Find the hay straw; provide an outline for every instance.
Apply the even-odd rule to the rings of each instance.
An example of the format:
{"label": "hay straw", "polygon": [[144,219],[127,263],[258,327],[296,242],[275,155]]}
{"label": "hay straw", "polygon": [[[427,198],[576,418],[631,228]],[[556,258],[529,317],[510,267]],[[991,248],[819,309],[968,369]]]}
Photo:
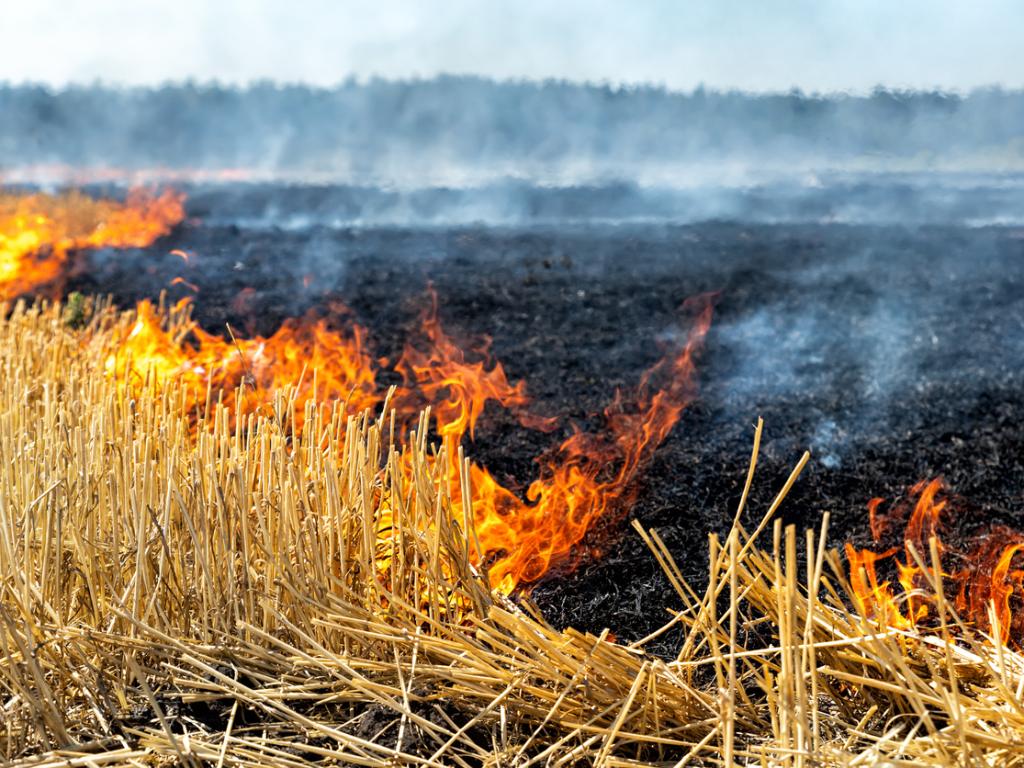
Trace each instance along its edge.
{"label": "hay straw", "polygon": [[[348,413],[344,403],[309,404],[298,421],[289,392],[276,393],[272,418],[226,414],[211,392],[198,430],[179,384],[152,378],[128,391],[105,373],[104,362],[133,317],[93,302],[85,328],[69,328],[58,304],[4,307],[0,336],[0,758],[15,766],[262,765],[603,765],[1024,765],[1024,656],[970,630],[941,599],[937,632],[897,631],[853,610],[840,557],[826,546],[827,518],[803,539],[773,518],[805,464],[805,455],[768,510],[746,510],[761,436],[759,423],[747,481],[730,532],[709,538],[708,587],[699,594],[684,578],[658,533],[635,525],[674,587],[664,628],[632,646],[547,624],[531,608],[492,594],[469,555],[477,547],[469,513],[453,517],[447,476],[426,438],[426,416],[405,444],[397,444],[392,416]],[[645,645],[674,627],[684,629],[677,656],[667,661],[647,653]]]}

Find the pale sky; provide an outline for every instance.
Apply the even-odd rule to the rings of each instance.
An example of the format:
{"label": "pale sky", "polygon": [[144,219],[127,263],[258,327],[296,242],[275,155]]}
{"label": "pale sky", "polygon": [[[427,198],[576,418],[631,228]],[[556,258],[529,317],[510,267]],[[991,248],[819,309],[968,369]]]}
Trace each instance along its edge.
{"label": "pale sky", "polygon": [[330,85],[349,77],[426,78],[442,72],[510,78],[555,78],[617,83],[653,83],[687,91],[697,85],[753,90],[868,91],[874,86],[963,89],[987,85],[1024,87],[1024,0],[692,0],[446,0],[111,0],[0,0],[0,82],[153,84],[188,79],[243,83],[258,79]]}

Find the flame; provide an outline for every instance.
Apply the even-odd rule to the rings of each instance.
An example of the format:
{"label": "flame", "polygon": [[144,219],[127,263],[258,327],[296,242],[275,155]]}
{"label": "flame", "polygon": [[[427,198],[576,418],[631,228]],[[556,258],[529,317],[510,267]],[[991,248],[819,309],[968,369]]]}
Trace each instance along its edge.
{"label": "flame", "polygon": [[893,548],[879,555],[868,549],[859,550],[847,543],[845,548],[850,570],[850,579],[855,602],[863,615],[877,618],[884,624],[902,629],[910,629],[913,625],[903,614],[899,607],[890,582],[879,580],[875,566],[876,562],[887,559],[896,553],[897,549]]}
{"label": "flame", "polygon": [[976,540],[966,556],[966,562],[972,566],[958,574],[960,589],[955,601],[958,611],[970,617],[981,626],[997,634],[1004,644],[1012,641],[1019,646],[1024,628],[1024,612],[1013,610],[1014,602],[1019,603],[1024,592],[1024,570],[1012,567],[1015,562],[1022,562],[1018,555],[1024,552],[1024,534],[998,525]]}
{"label": "flame", "polygon": [[[859,550],[847,543],[846,550],[854,601],[865,616],[877,618],[881,623],[901,629],[925,628],[937,617],[932,585],[940,582],[956,591],[953,603],[961,619],[995,635],[1004,643],[1019,645],[1024,623],[1024,612],[1012,610],[1024,595],[1024,569],[1013,566],[1024,556],[1024,535],[1005,527],[995,527],[973,537],[964,553],[951,553],[941,537],[943,518],[949,514],[951,498],[946,495],[943,480],[937,478],[918,482],[909,491],[910,498],[915,500],[911,509],[907,503],[896,504],[888,514],[881,514],[882,498],[872,499],[868,505],[871,531],[876,544],[898,520],[907,519],[904,534],[902,559],[894,557],[901,547],[895,547],[880,553],[867,549]],[[899,586],[898,593],[890,581],[879,578],[877,565],[892,558]],[[932,560],[930,543],[934,539],[939,560],[938,567]]]}
{"label": "flame", "polygon": [[[485,337],[470,350],[475,362],[468,361],[466,353],[443,331],[438,315],[437,293],[431,288],[429,292],[431,301],[429,310],[422,315],[419,331],[428,343],[425,352],[408,343],[397,368],[403,373],[407,385],[414,385],[423,396],[423,404],[430,404],[436,418],[438,434],[456,445],[468,431],[471,438],[475,437],[475,426],[488,401],[493,401],[515,413],[523,426],[548,431],[554,428],[557,420],[537,416],[526,410],[530,402],[524,382],[510,383],[501,363],[493,360],[490,354],[491,339]],[[405,406],[415,411],[423,406],[413,401]]]}
{"label": "flame", "polygon": [[169,231],[184,218],[183,196],[173,190],[154,195],[137,189],[130,191],[125,202],[93,199],[79,192],[70,192],[59,195],[37,194],[0,194],[0,298],[11,298],[53,283],[64,274],[72,252],[84,248],[113,247],[146,247]]}
{"label": "flame", "polygon": [[[391,402],[407,430],[425,406],[431,406],[442,447],[434,456],[444,462],[457,517],[471,512],[475,523],[474,554],[476,565],[487,568],[493,587],[507,594],[538,579],[557,564],[570,562],[573,551],[597,521],[623,515],[636,495],[636,479],[696,393],[694,357],[710,326],[713,296],[701,296],[688,305],[698,317],[685,344],[647,370],[632,393],[618,392],[602,414],[606,429],[600,434],[575,429],[555,448],[537,458],[538,474],[521,495],[500,484],[483,466],[461,463],[462,441],[475,438],[477,422],[490,402],[513,413],[524,428],[548,432],[558,428],[558,419],[534,414],[524,381],[511,382],[502,364],[491,357],[489,338],[460,346],[442,329],[434,292],[418,328],[419,343],[408,343],[396,368],[405,381]],[[167,308],[142,300],[105,357],[104,370],[132,398],[177,381],[197,431],[210,418],[212,404],[222,403],[232,420],[256,413],[288,420],[284,427],[301,431],[308,402],[343,401],[352,413],[374,407],[385,399],[377,380],[377,363],[367,350],[366,331],[354,322],[338,323],[312,314],[287,320],[271,337],[210,334],[192,319],[190,298]],[[55,283],[65,274],[73,251],[95,247],[146,247],[183,220],[183,195],[169,191],[156,195],[132,189],[125,202],[92,199],[81,193],[0,195],[0,300]],[[236,296],[231,306],[239,314],[250,312],[257,293],[247,287]],[[381,574],[389,570],[388,531],[379,530]],[[179,276],[170,281],[198,293],[201,287]],[[177,248],[168,252],[189,264],[192,254]],[[465,499],[461,479],[467,466],[469,497]]]}
{"label": "flame", "polygon": [[379,400],[373,363],[365,348],[365,331],[354,323],[347,333],[330,328],[326,320],[310,316],[287,320],[272,336],[241,339],[232,334],[228,339],[205,331],[190,317],[191,301],[183,299],[168,313],[158,311],[149,300],[139,302],[134,323],[105,361],[106,374],[117,377],[134,396],[147,380],[177,380],[185,384],[189,395],[186,407],[197,413],[204,410],[209,391],[231,411],[242,413],[271,413],[274,393],[289,390],[295,404],[296,427],[301,427],[305,404],[311,400],[347,400],[354,411],[374,406]]}
{"label": "flame", "polygon": [[[695,394],[694,355],[710,326],[712,297],[700,297],[694,305],[698,319],[686,344],[645,372],[634,392],[618,393],[603,413],[607,431],[598,435],[575,429],[560,445],[537,459],[538,474],[522,496],[503,486],[483,467],[468,464],[470,498],[463,498],[461,448],[464,438],[474,439],[477,423],[489,402],[511,411],[525,428],[548,432],[558,427],[558,419],[533,414],[524,381],[510,382],[503,365],[491,356],[489,338],[460,347],[441,327],[436,294],[431,291],[431,304],[418,326],[419,344],[408,344],[396,368],[406,381],[392,402],[408,427],[425,405],[432,408],[451,487],[455,489],[456,513],[474,511],[477,565],[487,566],[493,586],[506,593],[540,578],[555,564],[565,562],[597,520],[623,514],[635,495],[635,480]],[[211,404],[222,403],[233,420],[254,413],[285,418],[275,410],[285,394],[290,429],[301,430],[307,403],[344,400],[352,413],[378,405],[385,398],[377,383],[377,364],[367,351],[365,329],[349,321],[343,330],[316,315],[289,319],[270,337],[239,338],[229,327],[223,336],[204,331],[192,318],[189,298],[167,309],[142,300],[104,361],[105,374],[117,380],[131,398],[171,380],[183,384],[183,407],[193,415],[196,428],[211,415]],[[183,219],[183,196],[169,191],[157,196],[133,189],[124,203],[94,199],[78,192],[0,196],[0,299],[54,283],[65,273],[72,251],[93,247],[146,247]],[[250,310],[256,292],[245,288],[233,301],[234,310]],[[179,276],[170,281],[198,294],[200,287]],[[177,248],[168,252],[188,263],[191,254]],[[386,570],[389,558],[382,555],[381,567]]]}
{"label": "flame", "polygon": [[[487,338],[464,349],[447,336],[438,318],[436,294],[430,304],[419,325],[420,344],[408,344],[397,367],[406,380],[392,400],[398,417],[410,426],[424,405],[431,405],[443,450],[436,454],[446,465],[457,520],[472,509],[476,538],[475,563],[487,567],[492,586],[507,594],[542,577],[554,565],[565,562],[597,521],[625,514],[636,493],[636,479],[695,394],[695,356],[711,323],[712,297],[703,295],[689,305],[698,317],[684,346],[668,354],[647,371],[632,394],[618,393],[603,415],[607,428],[605,435],[575,431],[556,448],[538,459],[539,472],[522,497],[500,484],[484,467],[468,464],[470,497],[464,498],[460,483],[462,467],[459,449],[465,437],[474,438],[476,423],[490,401],[513,412],[524,427],[550,432],[558,421],[531,413],[525,383],[510,382],[503,366],[491,357]],[[208,414],[208,401],[218,398],[236,414],[259,412],[273,415],[274,392],[290,390],[296,406],[295,428],[301,428],[303,407],[311,400],[346,399],[352,413],[382,402],[375,362],[366,349],[366,331],[350,321],[343,333],[311,315],[287,321],[272,337],[227,338],[203,331],[191,318],[189,300],[185,298],[167,312],[140,301],[134,321],[105,361],[107,374],[118,378],[133,397],[148,383],[176,379],[187,384],[187,407],[200,419]],[[389,565],[386,540],[377,566],[385,573]]]}
{"label": "flame", "polygon": [[[635,479],[680,417],[683,409],[695,395],[695,355],[711,325],[712,296],[701,296],[689,305],[697,310],[697,319],[683,348],[666,356],[645,373],[628,403],[619,393],[604,414],[610,436],[575,431],[550,455],[539,458],[539,475],[528,487],[523,500],[502,485],[484,468],[470,464],[471,503],[480,550],[478,556],[486,563],[492,587],[509,594],[522,584],[536,581],[557,564],[566,561],[597,520],[624,515],[635,496]],[[438,431],[454,444],[462,433],[448,425],[457,424],[472,431],[475,409],[461,402],[448,401],[438,413]],[[447,453],[450,461],[457,461],[457,451],[451,446]],[[450,472],[453,480],[457,477],[458,465],[453,463]],[[459,495],[456,499],[457,512],[466,502]],[[653,390],[655,380],[665,387]]]}
{"label": "flame", "polygon": [[136,319],[115,350],[106,359],[105,368],[108,375],[113,375],[125,382],[135,395],[149,376],[159,380],[182,378],[197,386],[205,373],[201,366],[193,362],[187,348],[182,342],[182,337],[187,333],[189,304],[185,299],[177,304],[166,318],[147,300],[139,302],[136,308]]}

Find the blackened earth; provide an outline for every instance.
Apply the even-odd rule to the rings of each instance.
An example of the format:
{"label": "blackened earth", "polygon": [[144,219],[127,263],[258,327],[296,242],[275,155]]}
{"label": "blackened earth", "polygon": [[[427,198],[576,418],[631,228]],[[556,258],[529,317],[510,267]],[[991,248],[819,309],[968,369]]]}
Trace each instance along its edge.
{"label": "blackened earth", "polygon": [[[898,497],[919,478],[941,475],[965,503],[949,526],[952,539],[1000,522],[1024,529],[1024,228],[888,227],[824,224],[754,225],[720,222],[691,225],[578,225],[559,227],[357,228],[291,221],[283,228],[272,217],[231,219],[238,195],[208,190],[190,205],[190,221],[147,250],[90,253],[67,289],[110,294],[124,307],[166,289],[172,298],[194,294],[198,319],[209,329],[237,328],[269,335],[286,317],[342,300],[370,332],[374,353],[396,360],[425,306],[427,284],[436,286],[445,327],[457,338],[488,334],[511,379],[525,379],[538,413],[563,416],[563,428],[551,435],[526,430],[499,409],[489,409],[467,451],[505,483],[521,493],[536,474],[534,458],[566,436],[571,423],[600,428],[599,414],[618,388],[628,388],[688,328],[681,301],[699,292],[720,291],[715,320],[699,365],[700,397],[687,409],[643,476],[630,516],[659,531],[685,573],[699,589],[706,572],[708,534],[725,532],[743,485],[757,416],[766,419],[765,438],[747,520],[758,519],[806,448],[813,457],[783,508],[783,518],[800,526],[817,526],[825,510],[832,513],[830,542],[869,543],[865,505],[872,496]],[[639,538],[620,517],[590,535],[573,570],[562,569],[534,587],[532,595],[552,624],[596,631],[609,626],[622,640],[634,640],[655,629],[678,602]],[[292,190],[280,189],[280,204],[295,207]],[[199,287],[199,293],[170,281],[179,276]],[[671,637],[657,650],[672,653]],[[188,264],[170,250],[188,251]]]}

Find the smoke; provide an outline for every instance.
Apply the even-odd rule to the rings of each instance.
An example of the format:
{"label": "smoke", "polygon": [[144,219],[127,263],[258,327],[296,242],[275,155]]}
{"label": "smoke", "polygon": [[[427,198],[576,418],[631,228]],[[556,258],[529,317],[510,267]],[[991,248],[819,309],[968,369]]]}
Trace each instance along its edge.
{"label": "smoke", "polygon": [[983,400],[1019,391],[1019,373],[1024,367],[1019,261],[1022,241],[1010,230],[937,227],[842,227],[817,230],[827,247],[813,248],[814,229],[796,235],[813,241],[810,249],[788,255],[771,231],[756,232],[763,252],[756,279],[768,300],[756,294],[740,296],[728,319],[721,320],[715,331],[720,354],[730,361],[717,393],[730,417],[744,408],[764,415],[778,409],[800,415],[796,444],[807,447],[827,469],[838,469],[863,454],[866,444],[894,437],[894,424],[901,430],[947,424],[954,434],[965,423],[962,417]]}
{"label": "smoke", "polygon": [[497,82],[477,77],[441,77],[425,81],[351,81],[332,89],[264,83],[241,89],[190,84],[151,88],[67,87],[0,86],[0,172],[5,183],[70,183],[100,179],[124,182],[289,182],[304,185],[295,196],[306,205],[259,204],[260,191],[240,193],[238,215],[273,226],[446,226],[479,223],[507,226],[577,222],[694,222],[718,219],[768,223],[815,222],[989,225],[1020,223],[1024,206],[1024,91],[981,90],[966,94],[878,91],[861,97],[695,91],[684,94],[654,87],[616,88],[555,82]]}
{"label": "smoke", "polygon": [[760,224],[793,224],[797,223],[932,226],[958,224],[972,227],[1024,225],[1024,184],[997,174],[975,175],[968,180],[961,175],[932,173],[903,175],[833,174],[802,182],[777,181],[741,186],[703,184],[685,188],[650,186],[625,181],[564,186],[537,184],[525,180],[503,179],[480,185],[405,189],[376,186],[256,182],[187,185],[190,213],[210,225],[298,232],[312,228],[340,229],[382,227],[460,227],[481,225],[501,227],[557,227],[614,224],[682,225],[713,221],[730,221]]}
{"label": "smoke", "polygon": [[442,77],[425,81],[350,81],[333,89],[259,84],[245,89],[189,84],[152,89],[0,87],[0,168],[37,167],[195,170],[254,178],[314,180],[404,188],[479,185],[510,177],[550,186],[626,181],[648,186],[749,185],[780,178],[814,182],[814,174],[829,171],[1004,171],[1024,168],[1024,92],[985,90],[962,96],[948,93],[877,91],[867,96],[816,97],[795,93],[762,95],[698,90],[684,94],[653,87],[614,88],[555,82],[498,82],[472,77]]}
{"label": "smoke", "polygon": [[[517,228],[663,227],[667,239],[704,236],[699,228],[678,232],[671,227],[723,220],[743,226],[829,224],[829,240],[843,255],[782,252],[770,275],[781,298],[740,308],[714,332],[736,362],[722,394],[744,412],[799,392],[840,393],[833,401],[811,402],[805,439],[838,467],[849,452],[849,437],[884,424],[894,403],[920,386],[953,387],[968,400],[979,390],[967,372],[974,366],[987,382],[1024,366],[1020,331],[982,301],[970,311],[988,325],[967,328],[977,345],[948,335],[944,319],[955,315],[963,328],[967,284],[982,292],[1010,284],[1021,242],[987,231],[1024,224],[1024,91],[980,90],[968,93],[876,91],[868,95],[749,94],[698,89],[685,94],[651,86],[617,88],[556,82],[499,82],[477,77],[441,77],[423,81],[350,81],[332,89],[262,83],[246,88],[188,84],[153,88],[65,87],[0,87],[0,161],[8,181],[73,180],[78,168],[109,169],[109,178],[202,177],[219,183],[189,186],[189,212],[214,234],[241,233],[198,245],[199,250],[231,249],[239,291],[255,282],[275,286],[271,305],[289,312],[323,287],[346,281],[345,262],[360,230],[486,226]],[[779,247],[769,226],[735,250]],[[294,256],[277,264],[260,251],[272,240]],[[250,265],[272,265],[273,274],[254,281]],[[573,252],[582,272],[600,268]],[[816,238],[812,230],[796,240],[804,246]]]}

